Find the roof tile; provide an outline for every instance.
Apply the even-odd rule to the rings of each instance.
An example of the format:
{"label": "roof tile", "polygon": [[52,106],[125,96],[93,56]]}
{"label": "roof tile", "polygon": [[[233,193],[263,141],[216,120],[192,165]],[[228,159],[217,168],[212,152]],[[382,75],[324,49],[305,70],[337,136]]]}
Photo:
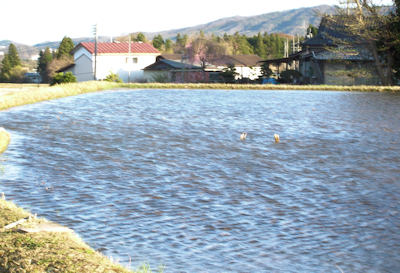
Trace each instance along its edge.
{"label": "roof tile", "polygon": [[[108,42],[101,43],[97,43],[97,54],[114,54],[129,53],[129,42],[114,43]],[[161,54],[158,50],[151,45],[147,43],[131,42],[131,53],[150,53]],[[77,47],[81,46],[88,50],[93,55],[95,51],[95,42],[81,42]]]}

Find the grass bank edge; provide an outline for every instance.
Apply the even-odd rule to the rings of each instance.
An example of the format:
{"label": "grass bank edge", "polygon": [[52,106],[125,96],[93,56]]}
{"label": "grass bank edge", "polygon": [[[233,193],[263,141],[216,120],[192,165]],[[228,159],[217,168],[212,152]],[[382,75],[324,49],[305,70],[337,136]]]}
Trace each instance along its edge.
{"label": "grass bank edge", "polygon": [[[121,266],[112,262],[106,257],[92,249],[87,245],[74,233],[58,233],[50,232],[24,233],[18,232],[15,228],[8,230],[3,229],[5,225],[33,215],[18,207],[12,202],[0,199],[0,272],[46,272],[51,269],[55,272],[90,272],[86,269],[93,270],[92,272],[110,272],[127,273],[134,272],[126,269]],[[36,219],[29,222],[31,226],[36,221],[44,221],[41,219]]]}
{"label": "grass bank edge", "polygon": [[[213,84],[201,83],[197,84],[193,83],[185,84],[187,83],[119,83],[100,81],[89,81],[91,82],[72,83],[53,86],[42,86],[35,88],[31,85],[25,91],[23,85],[18,85],[20,91],[0,96],[0,110],[3,110],[18,106],[49,100],[88,93],[106,90],[111,90],[120,88],[127,89],[210,89],[233,90],[283,90],[316,91],[343,91],[388,92],[400,92],[400,86],[343,86],[321,85],[272,85],[250,84]],[[12,88],[12,85],[7,85],[7,88]],[[0,89],[3,87],[0,83]]]}
{"label": "grass bank edge", "polygon": [[[48,221],[46,220],[33,217],[30,213],[19,207],[12,202],[0,198],[0,272],[93,272],[138,273],[151,273],[152,271],[148,265],[143,265],[135,271],[127,269],[111,260],[100,253],[95,251],[86,244],[74,233],[61,233],[49,232],[27,233],[18,232],[16,228],[5,230],[4,227],[9,224],[29,216],[33,219],[22,225],[34,225],[39,222]],[[162,272],[164,268],[160,268],[158,272]]]}

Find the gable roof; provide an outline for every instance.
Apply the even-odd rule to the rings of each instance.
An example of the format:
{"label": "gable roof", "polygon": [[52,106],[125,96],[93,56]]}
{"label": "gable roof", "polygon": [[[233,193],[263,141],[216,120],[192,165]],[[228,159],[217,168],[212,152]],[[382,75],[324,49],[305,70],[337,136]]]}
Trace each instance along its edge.
{"label": "gable roof", "polygon": [[165,59],[161,59],[157,61],[157,62],[146,67],[144,70],[157,70],[155,71],[162,70],[202,70],[201,66],[196,66],[189,64],[174,61]]}
{"label": "gable roof", "polygon": [[225,66],[231,64],[235,66],[242,66],[249,67],[260,66],[259,62],[263,61],[261,60],[263,59],[256,55],[226,55],[219,58],[210,62],[213,65]]}
{"label": "gable roof", "polygon": [[64,72],[69,69],[75,66],[75,63],[69,63],[71,64],[67,64],[67,65],[62,67],[55,71],[55,72],[59,73],[60,72]]}
{"label": "gable roof", "polygon": [[161,57],[168,60],[179,61],[180,61],[185,58],[187,58],[187,57],[183,55],[185,54],[162,54]]}
{"label": "gable roof", "polygon": [[[118,43],[112,42],[106,42],[102,43],[97,43],[97,54],[120,54],[129,53],[129,42],[124,42]],[[131,46],[130,53],[144,53],[161,54],[158,50],[151,45],[147,43],[135,42],[131,42]],[[95,42],[80,42],[74,49],[71,53],[75,53],[79,48],[83,47],[92,54],[96,53],[95,52]]]}
{"label": "gable roof", "polygon": [[351,34],[350,30],[346,27],[346,23],[342,16],[338,15],[329,15],[323,17],[318,30],[318,34],[314,37],[303,42],[303,46],[307,46],[311,47],[316,46],[335,46],[339,43],[353,43],[357,42],[356,35]]}

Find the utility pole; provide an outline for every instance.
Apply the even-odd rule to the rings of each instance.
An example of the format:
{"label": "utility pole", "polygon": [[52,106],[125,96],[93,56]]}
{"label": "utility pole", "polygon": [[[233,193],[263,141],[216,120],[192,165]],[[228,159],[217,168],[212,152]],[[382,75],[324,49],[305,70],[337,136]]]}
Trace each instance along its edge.
{"label": "utility pole", "polygon": [[97,25],[98,24],[94,25],[94,30],[93,28],[95,39],[95,50],[94,67],[94,79],[96,82],[97,78],[97,48],[98,38],[97,29]]}
{"label": "utility pole", "polygon": [[127,60],[128,68],[128,83],[130,83],[130,71],[131,69],[130,64],[131,66],[130,62],[132,61],[130,55],[131,57],[131,35],[129,32],[129,37],[128,44],[129,42],[128,49],[128,62]]}
{"label": "utility pole", "polygon": [[293,36],[292,41],[292,54],[296,53],[296,47],[295,36]]}
{"label": "utility pole", "polygon": [[289,55],[289,40],[287,37],[284,44],[284,58],[287,58]]}

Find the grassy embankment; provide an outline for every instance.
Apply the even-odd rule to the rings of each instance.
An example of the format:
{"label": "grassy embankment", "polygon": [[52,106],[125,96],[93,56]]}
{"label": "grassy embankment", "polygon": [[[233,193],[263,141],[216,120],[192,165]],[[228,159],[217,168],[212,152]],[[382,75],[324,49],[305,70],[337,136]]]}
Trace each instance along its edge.
{"label": "grassy embankment", "polygon": [[17,106],[48,100],[98,91],[122,88],[137,89],[213,89],[236,90],[242,89],[247,90],[315,90],[338,91],[364,91],[387,92],[400,92],[400,86],[339,86],[317,85],[264,85],[242,84],[184,84],[162,83],[125,83],[93,82],[76,83],[60,85],[50,87],[46,85],[22,85],[0,84],[0,110],[2,110]]}
{"label": "grassy embankment", "polygon": [[[9,229],[3,228],[9,224],[24,218],[31,216],[31,218],[17,228],[28,227],[32,228],[38,225],[48,225],[47,220],[36,218],[27,212],[12,203],[0,198],[0,273],[27,272],[31,273],[40,272],[104,272],[126,273],[133,272],[113,262],[106,257],[92,249],[81,240],[78,236],[73,233],[65,232],[44,232],[26,233],[18,231],[16,227]],[[147,273],[151,272],[147,266],[144,266],[136,272]]]}

